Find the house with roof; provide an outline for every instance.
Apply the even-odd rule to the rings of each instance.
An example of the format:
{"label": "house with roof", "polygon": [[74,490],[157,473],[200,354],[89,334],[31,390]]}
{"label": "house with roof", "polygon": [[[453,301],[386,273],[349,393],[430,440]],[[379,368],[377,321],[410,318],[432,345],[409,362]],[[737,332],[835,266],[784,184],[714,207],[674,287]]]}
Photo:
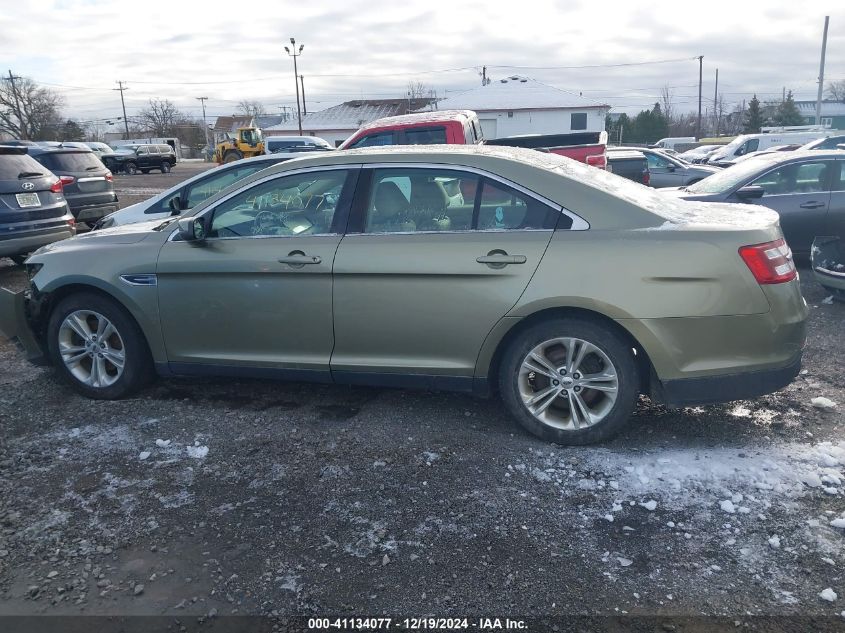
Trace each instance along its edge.
{"label": "house with roof", "polygon": [[[821,104],[821,125],[832,129],[841,130],[845,130],[845,102],[829,100],[824,100]],[[795,105],[805,120],[807,124],[815,124],[816,108],[816,100],[805,101],[795,101]]]}
{"label": "house with roof", "polygon": [[478,114],[484,137],[490,139],[529,134],[554,134],[581,131],[601,131],[605,129],[605,118],[611,106],[589,100],[578,94],[554,87],[524,76],[513,75],[447,98],[438,102],[438,109],[461,110],[473,110]]}
{"label": "house with roof", "polygon": [[[302,118],[302,135],[321,137],[333,145],[337,146],[349,137],[362,125],[381,118],[423,110],[434,109],[435,98],[398,98],[394,99],[360,100],[349,101],[317,112],[310,112]],[[294,118],[262,129],[264,136],[276,136],[299,135],[299,128]]]}

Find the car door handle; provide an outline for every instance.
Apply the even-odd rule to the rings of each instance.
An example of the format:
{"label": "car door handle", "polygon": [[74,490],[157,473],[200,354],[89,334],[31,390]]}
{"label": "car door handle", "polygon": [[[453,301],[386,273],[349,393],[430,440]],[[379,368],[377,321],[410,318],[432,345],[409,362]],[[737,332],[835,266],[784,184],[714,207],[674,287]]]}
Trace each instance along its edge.
{"label": "car door handle", "polygon": [[825,203],[816,201],[809,201],[798,205],[804,209],[813,209],[820,208],[826,206]]}
{"label": "car door handle", "polygon": [[488,265],[494,267],[501,267],[512,264],[524,264],[527,260],[526,256],[522,255],[509,255],[503,252],[492,252],[484,256],[477,257],[476,260],[479,263]]}
{"label": "car door handle", "polygon": [[322,260],[320,256],[308,256],[301,252],[292,252],[288,256],[277,259],[279,263],[286,264],[293,266],[298,266],[320,264]]}

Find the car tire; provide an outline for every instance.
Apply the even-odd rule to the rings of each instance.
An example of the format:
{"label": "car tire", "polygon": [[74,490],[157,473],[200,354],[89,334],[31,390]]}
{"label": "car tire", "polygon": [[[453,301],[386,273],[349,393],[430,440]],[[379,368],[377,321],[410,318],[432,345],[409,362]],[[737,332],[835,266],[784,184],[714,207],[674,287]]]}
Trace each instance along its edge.
{"label": "car tire", "polygon": [[524,429],[541,439],[563,445],[584,445],[604,441],[616,435],[628,421],[637,400],[640,385],[636,360],[631,344],[612,328],[580,318],[556,318],[540,322],[518,333],[505,352],[499,370],[499,393],[508,409]]}
{"label": "car tire", "polygon": [[160,169],[162,174],[166,174],[170,172],[171,171],[171,167],[170,162],[166,161],[164,162],[163,162]]}
{"label": "car tire", "polygon": [[136,164],[132,162],[128,162],[124,167],[124,171],[129,175],[136,175],[138,172],[138,168]]}
{"label": "car tire", "polygon": [[141,173],[144,174],[148,174],[150,171],[150,169],[140,169]]}
{"label": "car tire", "polygon": [[234,162],[243,158],[243,154],[237,150],[226,152],[223,163],[229,163]]}
{"label": "car tire", "polygon": [[129,313],[114,300],[94,293],[83,292],[66,297],[52,310],[47,329],[47,343],[49,356],[60,377],[77,392],[90,398],[112,400],[127,396],[149,382],[153,374],[153,365],[148,346],[140,328]]}

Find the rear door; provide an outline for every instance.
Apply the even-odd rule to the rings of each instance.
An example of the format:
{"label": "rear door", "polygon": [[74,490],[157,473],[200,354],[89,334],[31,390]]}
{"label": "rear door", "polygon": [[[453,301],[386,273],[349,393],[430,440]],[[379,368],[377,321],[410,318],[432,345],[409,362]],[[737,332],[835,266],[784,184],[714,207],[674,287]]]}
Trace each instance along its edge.
{"label": "rear door", "polygon": [[763,187],[765,194],[757,202],[778,212],[783,233],[792,250],[799,253],[808,253],[815,236],[823,234],[827,226],[831,198],[830,183],[836,164],[834,160],[808,160],[784,164],[764,174],[748,184]]}
{"label": "rear door", "polygon": [[334,268],[334,315],[335,347],[332,356],[333,377],[340,382],[394,382],[402,373],[423,376],[430,383],[471,378],[482,342],[496,323],[512,308],[529,282],[549,242],[561,209],[511,184],[506,184],[477,172],[440,165],[421,165],[412,167],[382,166],[363,169],[349,230],[339,246]]}

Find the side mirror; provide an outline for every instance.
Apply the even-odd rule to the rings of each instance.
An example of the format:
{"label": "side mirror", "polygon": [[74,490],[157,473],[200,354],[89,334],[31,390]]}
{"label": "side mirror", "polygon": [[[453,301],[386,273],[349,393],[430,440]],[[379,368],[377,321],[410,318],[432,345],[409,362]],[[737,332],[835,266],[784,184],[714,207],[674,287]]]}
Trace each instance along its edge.
{"label": "side mirror", "polygon": [[737,197],[744,200],[757,199],[761,198],[765,194],[765,190],[762,186],[754,185],[750,185],[739,188],[735,193]]}
{"label": "side mirror", "polygon": [[170,199],[168,203],[169,208],[172,212],[172,215],[179,215],[183,209],[182,208],[182,203],[181,196],[177,196]]}
{"label": "side mirror", "polygon": [[669,164],[667,169],[668,169],[669,172],[675,172],[676,170],[676,166],[673,164]]}
{"label": "side mirror", "polygon": [[204,241],[207,235],[206,222],[204,217],[190,217],[179,219],[177,225],[179,230],[179,234],[182,239],[186,241]]}

